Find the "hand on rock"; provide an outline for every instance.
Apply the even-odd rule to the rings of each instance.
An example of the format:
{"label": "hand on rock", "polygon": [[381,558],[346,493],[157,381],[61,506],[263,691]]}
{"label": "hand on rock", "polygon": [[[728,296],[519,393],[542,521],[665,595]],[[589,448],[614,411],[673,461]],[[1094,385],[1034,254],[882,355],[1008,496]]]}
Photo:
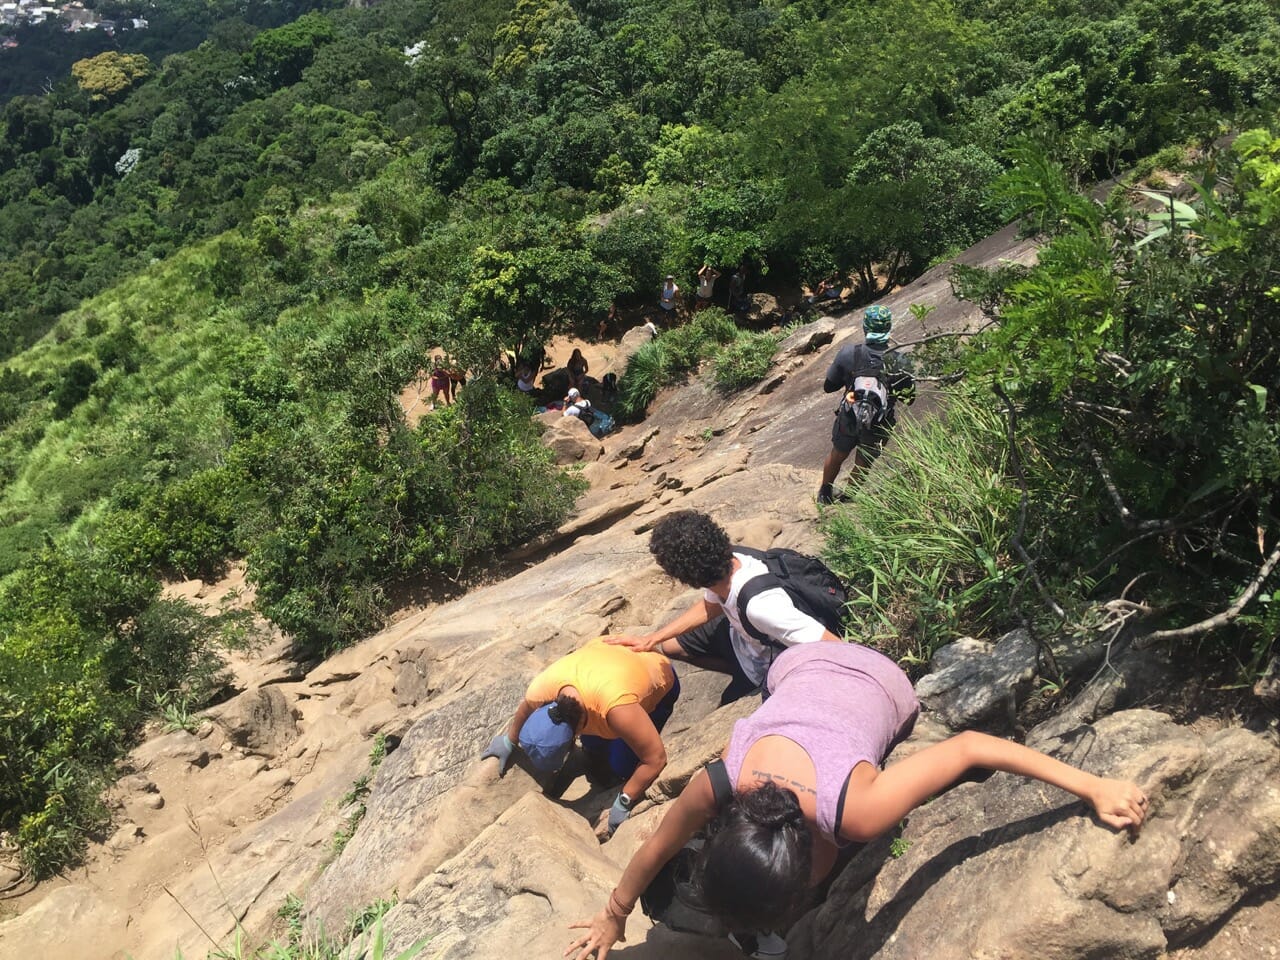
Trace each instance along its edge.
{"label": "hand on rock", "polygon": [[506,734],[502,733],[495,736],[490,743],[488,747],[481,755],[481,759],[493,757],[499,759],[499,775],[504,777],[514,760],[515,745]]}

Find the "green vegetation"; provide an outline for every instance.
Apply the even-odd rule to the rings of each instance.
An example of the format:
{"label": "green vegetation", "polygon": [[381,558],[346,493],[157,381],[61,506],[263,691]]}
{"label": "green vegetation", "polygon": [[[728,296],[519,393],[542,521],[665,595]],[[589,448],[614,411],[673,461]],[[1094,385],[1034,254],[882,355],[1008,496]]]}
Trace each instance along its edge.
{"label": "green vegetation", "polygon": [[716,386],[727,392],[739,389],[762,378],[767,371],[780,338],[772,333],[752,333],[738,328],[730,316],[716,306],[699,311],[686,323],[663,332],[637,350],[630,360],[619,382],[618,414],[625,419],[638,419],[662,387],[683,382],[706,361],[713,361]]}
{"label": "green vegetation", "polygon": [[[247,945],[242,928],[237,927],[230,946],[209,951],[206,960],[412,960],[421,954],[428,941],[424,938],[392,956],[387,951],[383,917],[395,902],[380,900],[353,919],[345,935],[337,938],[321,935],[308,938],[301,929],[300,914],[301,901],[292,896],[278,913],[290,925],[290,932],[284,940],[275,940],[256,948]],[[174,960],[184,960],[184,955],[178,950]]]}
{"label": "green vegetation", "polygon": [[388,743],[385,735],[380,733],[376,736],[370,755],[370,768],[368,774],[363,774],[354,781],[351,788],[338,802],[339,809],[351,808],[342,827],[335,833],[332,845],[334,854],[339,855],[348,843],[367,812],[365,801],[370,792],[370,781],[387,755]]}
{"label": "green vegetation", "polygon": [[[61,69],[7,60],[52,81],[48,93],[9,98],[0,110],[0,539],[0,829],[17,832],[36,871],[55,870],[93,828],[97,778],[152,711],[184,724],[216,686],[215,650],[241,628],[160,599],[163,577],[213,576],[243,561],[263,614],[320,653],[379,626],[390,589],[407,580],[452,578],[561,522],[582,486],[540,447],[525,401],[507,387],[514,358],[533,355],[556,333],[591,330],[610,304],[648,304],[667,271],[688,288],[697,266],[748,267],[754,288],[847,275],[864,301],[989,232],[1014,208],[1061,235],[1037,269],[969,279],[1002,324],[962,361],[970,376],[1000,383],[1020,412],[1019,457],[1089,444],[1097,454],[1063,472],[1061,504],[1084,504],[1086,522],[1035,512],[1031,555],[1062,559],[1074,537],[1089,546],[1077,580],[1103,590],[1171,554],[1201,579],[1151,578],[1152,597],[1179,597],[1171,624],[1246,584],[1259,535],[1266,555],[1274,449],[1269,282],[1263,255],[1271,221],[1269,140],[1254,134],[1231,173],[1237,187],[1201,204],[1194,235],[1179,208],[1157,220],[1167,234],[1135,247],[1142,224],[1113,207],[1105,217],[1067,188],[1185,143],[1205,144],[1276,103],[1280,28],[1264,0],[1119,0],[1081,13],[1052,3],[717,0],[387,0],[368,9],[302,1],[247,6],[184,1],[147,8],[152,25],[108,51],[76,35]],[[711,309],[638,352],[620,385],[623,413],[638,418],[659,388],[712,361],[722,390],[763,376],[774,344]],[[1005,550],[991,542],[946,569],[950,623],[1029,599]],[[457,405],[410,425],[396,402],[434,350],[471,378]],[[1100,476],[1112,477],[1131,514],[1176,527],[1183,540],[1095,522],[1115,507]],[[1117,447],[1082,403],[1126,410],[1145,426]],[[1199,427],[1202,386],[1215,396],[1216,430]],[[21,35],[21,57],[35,57],[40,31]],[[1262,656],[1267,623],[1248,626]],[[1164,480],[1172,463],[1196,485]],[[1028,134],[1040,152],[1008,152]],[[1012,165],[1004,193],[991,186]]]}
{"label": "green vegetation", "polygon": [[952,398],[941,417],[922,421],[904,417],[888,451],[893,467],[879,472],[875,483],[859,484],[853,508],[825,513],[828,563],[848,582],[855,634],[908,662],[926,662],[935,647],[1006,615],[1021,568],[1008,553],[1007,540],[1017,521],[1020,494],[1009,470],[1006,430],[999,409],[986,397],[963,393]]}
{"label": "green vegetation", "polygon": [[1280,352],[1280,289],[1275,285],[1274,258],[1280,224],[1280,136],[1255,128],[1193,167],[1195,190],[1185,202],[1148,192],[1118,193],[1102,206],[1069,189],[1061,167],[1030,148],[1019,151],[1002,188],[1020,201],[1030,225],[1053,231],[1034,268],[981,274],[959,270],[955,283],[999,322],[949,356],[944,367],[965,374],[967,387],[938,423],[902,430],[894,448],[895,470],[860,488],[855,507],[832,513],[827,526],[833,560],[855,577],[854,609],[862,629],[906,655],[923,658],[952,631],[994,629],[1024,620],[1068,626],[1096,618],[1089,608],[1123,596],[1118,622],[1142,622],[1145,642],[1179,645],[1228,683],[1256,677],[1273,653],[1280,617],[1272,600],[1278,581],[1276,494],[1280,486]]}

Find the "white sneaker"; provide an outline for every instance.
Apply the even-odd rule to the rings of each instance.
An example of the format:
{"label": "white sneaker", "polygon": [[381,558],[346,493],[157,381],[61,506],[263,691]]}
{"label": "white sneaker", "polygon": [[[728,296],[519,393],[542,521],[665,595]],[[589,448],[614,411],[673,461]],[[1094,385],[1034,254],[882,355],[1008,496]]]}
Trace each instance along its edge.
{"label": "white sneaker", "polygon": [[787,956],[787,943],[782,937],[775,933],[769,933],[743,934],[739,935],[731,933],[728,938],[736,947],[753,960],[781,960]]}

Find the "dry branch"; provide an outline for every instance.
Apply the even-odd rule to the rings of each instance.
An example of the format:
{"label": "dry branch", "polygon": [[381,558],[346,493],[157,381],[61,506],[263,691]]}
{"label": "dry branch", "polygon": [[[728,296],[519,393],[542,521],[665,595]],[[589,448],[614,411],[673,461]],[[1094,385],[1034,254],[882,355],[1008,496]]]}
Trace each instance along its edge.
{"label": "dry branch", "polygon": [[1280,561],[1280,545],[1279,543],[1259,569],[1257,575],[1229,608],[1203,621],[1179,628],[1156,631],[1141,638],[1135,645],[1140,649],[1145,649],[1161,641],[1183,639],[1204,634],[1227,625],[1236,619],[1255,596]]}

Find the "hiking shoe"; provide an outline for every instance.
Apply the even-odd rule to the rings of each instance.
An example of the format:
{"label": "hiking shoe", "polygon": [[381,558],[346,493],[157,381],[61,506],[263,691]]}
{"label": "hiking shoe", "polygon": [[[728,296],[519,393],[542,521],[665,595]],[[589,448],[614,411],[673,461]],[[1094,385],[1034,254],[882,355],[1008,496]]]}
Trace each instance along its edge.
{"label": "hiking shoe", "polygon": [[728,939],[746,956],[758,960],[783,960],[787,955],[787,943],[779,934],[771,933],[750,933],[738,934],[730,933]]}
{"label": "hiking shoe", "polygon": [[817,503],[824,505],[828,505],[834,502],[834,496],[833,485],[828,483],[820,486],[817,496]]}

